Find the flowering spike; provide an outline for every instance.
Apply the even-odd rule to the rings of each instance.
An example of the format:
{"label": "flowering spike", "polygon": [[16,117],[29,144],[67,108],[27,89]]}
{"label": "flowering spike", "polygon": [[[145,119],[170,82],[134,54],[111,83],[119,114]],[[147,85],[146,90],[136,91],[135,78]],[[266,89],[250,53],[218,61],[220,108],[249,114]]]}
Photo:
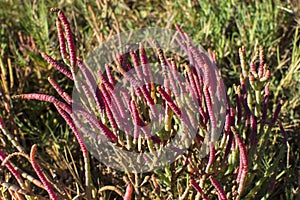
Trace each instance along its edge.
{"label": "flowering spike", "polygon": [[57,200],[58,199],[53,190],[50,184],[44,175],[41,169],[35,159],[36,149],[37,151],[37,146],[38,145],[34,144],[31,149],[30,156],[30,160],[33,167],[36,173],[42,182],[50,197],[50,199],[55,200]]}
{"label": "flowering spike", "polygon": [[61,55],[64,60],[66,59],[68,55],[66,49],[65,39],[61,23],[59,20],[56,20],[56,24],[58,33],[58,37],[60,46],[60,49]]}
{"label": "flowering spike", "polygon": [[235,137],[239,148],[240,154],[240,164],[237,181],[239,183],[238,192],[241,195],[243,191],[246,178],[246,177],[248,173],[248,158],[247,151],[246,147],[241,138],[237,133],[235,129],[234,128],[230,129],[233,131]]}
{"label": "flowering spike", "polygon": [[105,69],[108,79],[108,80],[112,86],[113,85],[116,83],[114,83],[114,79],[109,66],[108,64],[105,64]]}
{"label": "flowering spike", "polygon": [[139,79],[142,80],[143,80],[143,75],[141,71],[141,68],[138,61],[138,58],[135,52],[131,49],[130,48],[130,53],[129,51],[132,60],[133,62],[134,68]]}
{"label": "flowering spike", "polygon": [[76,50],[72,34],[70,25],[66,17],[63,12],[59,9],[51,9],[52,12],[57,12],[58,17],[62,23],[64,27],[66,40],[67,40],[68,48],[70,56],[70,61],[71,67],[75,68],[76,64]]}
{"label": "flowering spike", "polygon": [[87,153],[88,151],[83,139],[81,135],[77,129],[70,116],[62,109],[61,108],[59,105],[55,104],[54,104],[59,113],[64,119],[71,129],[73,133],[74,133],[77,140],[83,153]]}
{"label": "flowering spike", "polygon": [[211,176],[209,178],[212,184],[215,188],[217,191],[219,200],[226,200],[227,198],[225,193],[221,185]]}
{"label": "flowering spike", "polygon": [[205,84],[204,88],[204,92],[205,102],[207,107],[207,111],[210,119],[211,126],[213,130],[212,131],[212,135],[214,131],[213,131],[216,127],[217,126],[217,122],[215,116],[212,103],[211,96],[209,92],[208,88]]}
{"label": "flowering spike", "polygon": [[72,112],[72,109],[66,104],[58,100],[54,97],[49,95],[33,93],[29,93],[31,94],[22,94],[13,96],[14,99],[18,98],[32,100],[37,100],[45,102],[53,103],[59,106],[60,107],[69,114],[73,113]]}
{"label": "flowering spike", "polygon": [[48,77],[48,80],[49,82],[58,93],[68,104],[72,104],[72,98],[65,92],[63,90],[58,84],[55,80],[50,77]]}
{"label": "flowering spike", "polygon": [[64,67],[48,55],[45,53],[41,53],[41,56],[50,64],[55,68],[65,75],[67,77],[72,80],[73,80],[72,74],[71,71],[70,71]]}
{"label": "flowering spike", "polygon": [[80,109],[78,110],[90,123],[90,124],[96,127],[101,130],[104,135],[110,140],[115,143],[118,142],[118,139],[114,133],[106,126],[99,120],[94,116],[84,110]]}

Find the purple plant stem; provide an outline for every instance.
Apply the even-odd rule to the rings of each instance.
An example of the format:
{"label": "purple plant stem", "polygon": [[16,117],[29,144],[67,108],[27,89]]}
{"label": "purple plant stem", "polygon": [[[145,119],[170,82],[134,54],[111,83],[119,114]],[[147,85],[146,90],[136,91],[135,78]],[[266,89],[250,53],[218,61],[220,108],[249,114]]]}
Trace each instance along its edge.
{"label": "purple plant stem", "polygon": [[60,51],[61,55],[64,60],[67,58],[68,54],[66,50],[65,38],[64,35],[62,26],[60,21],[58,20],[56,20],[56,24],[58,33],[58,37],[60,46]]}
{"label": "purple plant stem", "polygon": [[[24,185],[22,179],[21,181],[21,176],[17,170],[8,162],[7,161],[5,165],[7,168],[12,174],[16,179],[22,188],[23,188]],[[0,160],[2,161],[7,157],[4,152],[0,149]]]}
{"label": "purple plant stem", "polygon": [[67,77],[72,80],[73,80],[72,74],[70,70],[67,69],[60,64],[48,55],[45,53],[41,53],[41,56],[50,64],[55,68],[65,75]]}
{"label": "purple plant stem", "polygon": [[78,130],[73,122],[72,118],[68,115],[68,113],[63,110],[59,105],[55,104],[54,104],[56,108],[59,113],[64,119],[68,125],[70,127],[76,138],[83,153],[89,152],[88,151],[88,150],[84,142],[84,140]]}
{"label": "purple plant stem", "polygon": [[235,96],[236,104],[236,108],[237,120],[237,124],[239,124],[241,122],[242,114],[241,98],[242,97],[238,94],[236,94]]}
{"label": "purple plant stem", "polygon": [[115,89],[114,88],[112,84],[107,80],[101,71],[100,69],[98,72],[98,76],[99,75],[101,82],[102,80],[103,85],[104,83],[106,87],[107,87],[111,90]]}
{"label": "purple plant stem", "polygon": [[67,103],[71,105],[72,103],[72,98],[65,92],[63,90],[58,84],[55,80],[50,77],[48,77],[48,80],[49,82],[57,92]]}
{"label": "purple plant stem", "polygon": [[113,127],[114,132],[118,131],[117,130],[117,125],[115,121],[112,113],[106,101],[104,102],[105,104],[105,110],[108,118],[110,122],[112,129]]}
{"label": "purple plant stem", "polygon": [[144,76],[141,70],[142,70],[139,64],[137,55],[136,54],[131,48],[129,53],[133,62],[134,68],[139,79],[139,80],[144,81]]}
{"label": "purple plant stem", "polygon": [[[170,81],[170,85],[172,89],[172,93],[173,92],[176,99],[179,98],[179,91],[177,85],[176,87],[176,83],[172,72],[173,69],[169,66],[168,67],[168,71],[167,69],[168,73],[168,78]],[[176,73],[175,71],[174,73]],[[171,66],[171,63],[170,64]]]}
{"label": "purple plant stem", "polygon": [[177,116],[178,118],[183,120],[186,124],[189,124],[186,119],[183,118],[183,116],[181,116],[181,112],[179,108],[174,102],[171,98],[167,93],[167,92],[160,87],[158,87],[158,91],[161,95],[162,97],[167,103],[173,111]]}
{"label": "purple plant stem", "polygon": [[209,173],[209,170],[213,163],[214,163],[215,159],[215,151],[214,142],[209,142],[209,147],[210,151],[208,164],[207,164],[205,172],[208,173]]}
{"label": "purple plant stem", "polygon": [[147,57],[146,52],[142,44],[140,44],[139,51],[139,55],[143,71],[144,74],[146,79],[146,83],[153,83],[153,79],[151,71],[149,67],[149,62]]}
{"label": "purple plant stem", "polygon": [[[121,123],[122,121],[122,119],[121,119],[119,111],[117,110],[117,106],[115,106],[115,102],[112,102],[112,99],[108,92],[106,87],[102,84],[101,83],[100,87],[104,97],[104,102],[105,100],[106,104],[110,110],[113,116],[114,116],[114,120],[117,124],[119,128],[123,128]],[[127,130],[126,131],[127,133]]]}
{"label": "purple plant stem", "polygon": [[52,11],[57,11],[58,18],[59,18],[63,25],[65,31],[65,35],[68,46],[68,48],[70,55],[70,61],[71,67],[75,68],[76,64],[76,51],[75,44],[73,38],[72,33],[69,22],[68,21],[66,17],[63,12],[59,9],[58,10],[54,10]]}
{"label": "purple plant stem", "polygon": [[[115,101],[113,102],[117,105],[120,115],[121,113],[122,118],[124,118],[126,117],[125,108],[122,101],[116,92],[117,91],[114,91],[113,85],[109,82],[108,82],[104,76],[101,72],[102,71],[98,71],[98,73],[100,77],[101,80],[105,86],[106,89],[108,93],[106,94],[111,94],[109,95],[113,98],[109,98],[110,101],[106,103],[109,104],[110,104],[113,99]],[[103,85],[102,87],[104,87]]]}
{"label": "purple plant stem", "polygon": [[218,195],[218,199],[221,200],[226,200],[227,198],[225,193],[221,185],[211,176],[209,178],[212,184],[215,188],[217,191]]}
{"label": "purple plant stem", "polygon": [[234,126],[235,124],[235,120],[234,109],[232,108],[230,108],[230,122],[231,126]]}
{"label": "purple plant stem", "polygon": [[139,136],[139,127],[142,125],[141,120],[139,116],[138,110],[136,104],[134,100],[132,100],[131,103],[131,110],[134,120],[134,142],[136,142]]}
{"label": "purple plant stem", "polygon": [[159,184],[158,184],[156,179],[155,174],[152,174],[151,179],[156,191],[159,196],[161,192],[161,190]]}
{"label": "purple plant stem", "polygon": [[156,110],[154,101],[151,96],[151,95],[144,84],[143,86],[140,81],[136,80],[133,76],[128,73],[125,72],[124,69],[120,68],[118,68],[120,72],[131,84],[134,87],[135,91],[138,95],[139,96],[141,96],[140,92],[141,93],[142,93],[148,104],[151,110],[154,117],[157,118],[158,116],[157,110]]}
{"label": "purple plant stem", "polygon": [[198,185],[194,179],[192,179],[189,181],[190,183],[198,193],[200,193],[202,198],[205,200],[209,200],[208,199],[207,195],[206,197],[203,191],[199,185]]}
{"label": "purple plant stem", "polygon": [[114,85],[115,84],[114,79],[109,66],[108,64],[105,64],[105,69],[108,79],[109,83],[112,85]]}
{"label": "purple plant stem", "polygon": [[254,61],[251,61],[250,64],[250,72],[255,75],[257,74]]}
{"label": "purple plant stem", "polygon": [[281,99],[280,102],[277,106],[274,112],[273,117],[271,122],[273,125],[276,121],[280,112],[281,108],[284,103],[283,99],[282,101]]}
{"label": "purple plant stem", "polygon": [[45,188],[49,195],[50,199],[54,200],[58,200],[58,199],[54,192],[52,187],[44,175],[42,171],[37,163],[35,159],[36,149],[37,151],[37,146],[38,145],[34,144],[31,149],[30,156],[30,160],[33,167],[35,171],[39,178],[42,182],[45,187]]}
{"label": "purple plant stem", "polygon": [[84,110],[80,109],[78,111],[86,118],[91,125],[96,127],[101,130],[104,135],[110,140],[115,143],[119,140],[118,139],[114,133],[106,126],[99,120],[94,116]]}
{"label": "purple plant stem", "polygon": [[116,108],[116,107],[112,101],[111,97],[108,92],[104,84],[101,84],[100,86],[102,93],[104,97],[104,100],[109,107],[119,128],[123,128],[121,124],[121,120],[119,111]]}
{"label": "purple plant stem", "polygon": [[231,130],[229,130],[228,134],[229,140],[228,138],[228,142],[225,149],[224,156],[222,160],[223,161],[225,161],[229,154],[233,143],[233,132],[232,134]]}
{"label": "purple plant stem", "polygon": [[64,103],[58,100],[54,97],[49,95],[33,93],[29,93],[31,94],[22,94],[13,96],[14,99],[18,98],[32,100],[37,100],[45,102],[53,103],[59,106],[60,107],[69,114],[73,113],[71,107]]}
{"label": "purple plant stem", "polygon": [[128,182],[127,188],[126,186],[126,191],[123,199],[126,200],[131,200],[132,199],[133,187],[130,182],[129,184]]}
{"label": "purple plant stem", "polygon": [[84,64],[81,60],[77,60],[77,64],[86,79],[88,85],[90,90],[92,93],[93,97],[100,112],[104,109],[104,105],[102,96],[101,92],[97,86],[96,82],[93,76],[90,71]]}
{"label": "purple plant stem", "polygon": [[171,71],[176,82],[177,80],[180,91],[181,94],[185,92],[186,92],[182,86],[182,84],[178,71],[177,73],[177,68],[176,63],[174,59],[173,58],[170,62],[171,66]]}
{"label": "purple plant stem", "polygon": [[234,134],[239,148],[240,154],[240,165],[239,169],[237,182],[239,183],[238,192],[241,195],[243,191],[246,178],[246,177],[248,173],[248,158],[246,146],[244,144],[240,136],[236,133],[234,129],[232,129]]}
{"label": "purple plant stem", "polygon": [[284,143],[286,144],[288,141],[288,135],[285,130],[281,122],[279,122],[279,124],[280,130],[284,137]]}
{"label": "purple plant stem", "polygon": [[182,40],[185,41],[187,40],[185,33],[184,33],[178,24],[175,24],[175,28],[176,28]]}
{"label": "purple plant stem", "polygon": [[112,100],[114,104],[116,104],[117,107],[119,112],[120,113],[122,118],[125,119],[127,117],[124,105],[119,93],[119,91],[112,90],[109,86],[108,88],[107,85],[105,85],[108,92],[112,98],[111,100]]}
{"label": "purple plant stem", "polygon": [[212,131],[213,134],[213,130],[216,128],[217,124],[216,119],[214,113],[213,107],[211,99],[211,95],[209,91],[207,86],[205,84],[204,89],[204,94],[205,102],[207,107],[207,111],[210,119]]}

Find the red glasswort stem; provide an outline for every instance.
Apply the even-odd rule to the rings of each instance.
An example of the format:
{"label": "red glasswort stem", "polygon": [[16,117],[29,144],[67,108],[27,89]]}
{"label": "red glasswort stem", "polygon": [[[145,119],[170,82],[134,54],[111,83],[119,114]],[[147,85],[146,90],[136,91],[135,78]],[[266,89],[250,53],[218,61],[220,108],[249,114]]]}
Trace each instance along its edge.
{"label": "red glasswort stem", "polygon": [[139,116],[138,110],[136,104],[134,100],[132,100],[131,103],[131,110],[134,120],[134,138],[136,141],[139,135],[139,126],[142,126],[142,122]]}
{"label": "red glasswort stem", "polygon": [[114,133],[106,126],[99,120],[94,116],[84,110],[78,110],[89,122],[96,127],[101,130],[104,135],[110,140],[115,143],[116,141],[117,143],[118,139]]}
{"label": "red glasswort stem", "polygon": [[65,39],[61,23],[59,20],[56,20],[56,24],[58,33],[58,37],[60,46],[60,52],[63,59],[66,59],[68,55],[66,49]]}
{"label": "red glasswort stem", "polygon": [[240,136],[236,133],[234,129],[232,129],[234,133],[238,146],[239,146],[241,166],[239,168],[239,173],[238,177],[237,182],[239,182],[238,193],[241,194],[242,194],[243,191],[246,178],[246,176],[248,173],[248,159],[247,150]]}
{"label": "red glasswort stem", "polygon": [[14,99],[18,98],[32,100],[37,100],[45,102],[53,103],[57,105],[69,114],[73,113],[71,107],[64,103],[58,100],[54,97],[49,95],[33,93],[30,94],[22,94],[13,96]]}
{"label": "red glasswort stem", "polygon": [[225,193],[221,185],[211,176],[209,178],[212,184],[215,188],[217,191],[218,195],[218,199],[221,200],[226,200],[227,198]]}
{"label": "red glasswort stem", "polygon": [[94,99],[99,110],[100,111],[104,109],[104,105],[102,96],[101,92],[97,86],[96,82],[93,76],[90,71],[81,60],[77,60],[77,64],[83,74],[86,79],[87,84],[89,87],[89,89],[92,93]]}
{"label": "red glasswort stem", "polygon": [[158,91],[161,95],[164,100],[167,101],[168,104],[177,116],[177,117],[181,119],[182,118],[180,109],[179,109],[177,105],[175,105],[175,104],[171,98],[164,89],[163,89],[159,86],[157,89]]}
{"label": "red glasswort stem", "polygon": [[[7,161],[5,165],[8,169],[13,175],[17,180],[19,182],[21,178],[21,176],[17,170],[15,170],[13,166],[8,162]],[[1,151],[1,148],[0,150],[0,160],[2,161],[7,157],[4,153],[4,152]],[[0,120],[1,122],[1,117]]]}
{"label": "red glasswort stem", "polygon": [[126,186],[126,191],[124,196],[124,200],[131,200],[132,199],[133,187],[131,184],[132,183],[128,183],[127,188]]}
{"label": "red glasswort stem", "polygon": [[230,108],[229,109],[226,114],[225,120],[224,131],[227,135],[230,129],[231,123]]}
{"label": "red glasswort stem", "polygon": [[34,144],[31,149],[30,156],[31,163],[36,173],[42,182],[50,197],[50,199],[55,200],[57,200],[58,199],[53,190],[52,187],[48,181],[45,177],[42,171],[37,163],[35,159],[36,149],[37,151],[37,146],[38,145]]}
{"label": "red glasswort stem", "polygon": [[212,128],[216,128],[217,124],[215,117],[212,103],[211,99],[211,95],[210,94],[207,86],[205,84],[204,89],[204,95],[207,108],[207,111],[211,122],[211,126]]}
{"label": "red glasswort stem", "polygon": [[84,153],[88,152],[87,148],[84,142],[84,140],[79,132],[76,127],[71,118],[64,110],[60,108],[61,107],[55,104],[55,106],[59,113],[64,119],[71,129],[75,136],[78,142],[83,153]]}
{"label": "red glasswort stem", "polygon": [[109,66],[108,64],[105,64],[105,70],[109,81],[111,85],[114,85],[115,84],[114,79]]}
{"label": "red glasswort stem", "polygon": [[120,114],[117,109],[115,105],[113,104],[111,96],[110,96],[108,91],[107,90],[107,89],[104,84],[101,84],[100,86],[102,93],[104,97],[104,100],[110,109],[113,115],[118,126],[121,128],[121,121]]}
{"label": "red glasswort stem", "polygon": [[143,80],[143,76],[140,65],[139,66],[138,58],[135,52],[131,49],[130,48],[130,53],[129,51],[132,60],[133,62],[134,68],[139,79],[142,80]]}
{"label": "red glasswort stem", "polygon": [[228,134],[229,140],[228,138],[228,142],[225,149],[224,156],[222,160],[223,161],[224,160],[225,162],[225,160],[229,154],[232,146],[233,140],[233,135],[231,131],[232,130],[229,130]]}
{"label": "red glasswort stem", "polygon": [[55,68],[65,75],[67,77],[72,80],[73,80],[72,74],[70,70],[67,69],[60,64],[48,55],[45,53],[41,53],[41,56],[50,64]]}
{"label": "red glasswort stem", "polygon": [[241,98],[242,98],[240,94],[236,94],[235,96],[236,102],[236,109],[237,119],[237,123],[240,123],[242,116],[242,111],[241,102]]}
{"label": "red glasswort stem", "polygon": [[146,79],[147,84],[148,83],[152,83],[153,81],[153,79],[151,71],[149,67],[149,62],[147,57],[146,52],[142,44],[140,44],[139,50],[139,54],[142,67],[144,75]]}
{"label": "red glasswort stem", "polygon": [[205,172],[208,173],[209,173],[209,170],[212,164],[214,163],[215,159],[215,151],[214,142],[210,142],[209,145],[210,152],[208,164],[207,164]]}
{"label": "red glasswort stem", "polygon": [[72,98],[65,92],[63,90],[58,84],[55,80],[50,77],[48,77],[48,80],[49,82],[57,92],[68,104],[72,104]]}
{"label": "red glasswort stem", "polygon": [[5,125],[3,120],[0,116],[0,129],[4,129],[5,127]]}
{"label": "red glasswort stem", "polygon": [[207,197],[206,197],[203,191],[199,185],[198,185],[194,179],[192,179],[189,181],[190,183],[198,193],[200,193],[202,198],[206,200],[209,198]]}
{"label": "red glasswort stem", "polygon": [[71,30],[70,25],[66,17],[62,11],[60,10],[58,10],[57,15],[58,13],[58,17],[62,23],[64,27],[66,40],[67,42],[70,55],[70,61],[71,67],[75,68],[76,64],[76,50],[72,34]]}
{"label": "red glasswort stem", "polygon": [[157,182],[156,178],[154,174],[152,174],[151,179],[156,191],[158,194],[159,196],[161,192],[159,184]]}
{"label": "red glasswort stem", "polygon": [[105,83],[105,86],[109,88],[111,90],[113,90],[113,85],[108,81],[100,70],[98,72],[100,79],[101,80],[104,85]]}

